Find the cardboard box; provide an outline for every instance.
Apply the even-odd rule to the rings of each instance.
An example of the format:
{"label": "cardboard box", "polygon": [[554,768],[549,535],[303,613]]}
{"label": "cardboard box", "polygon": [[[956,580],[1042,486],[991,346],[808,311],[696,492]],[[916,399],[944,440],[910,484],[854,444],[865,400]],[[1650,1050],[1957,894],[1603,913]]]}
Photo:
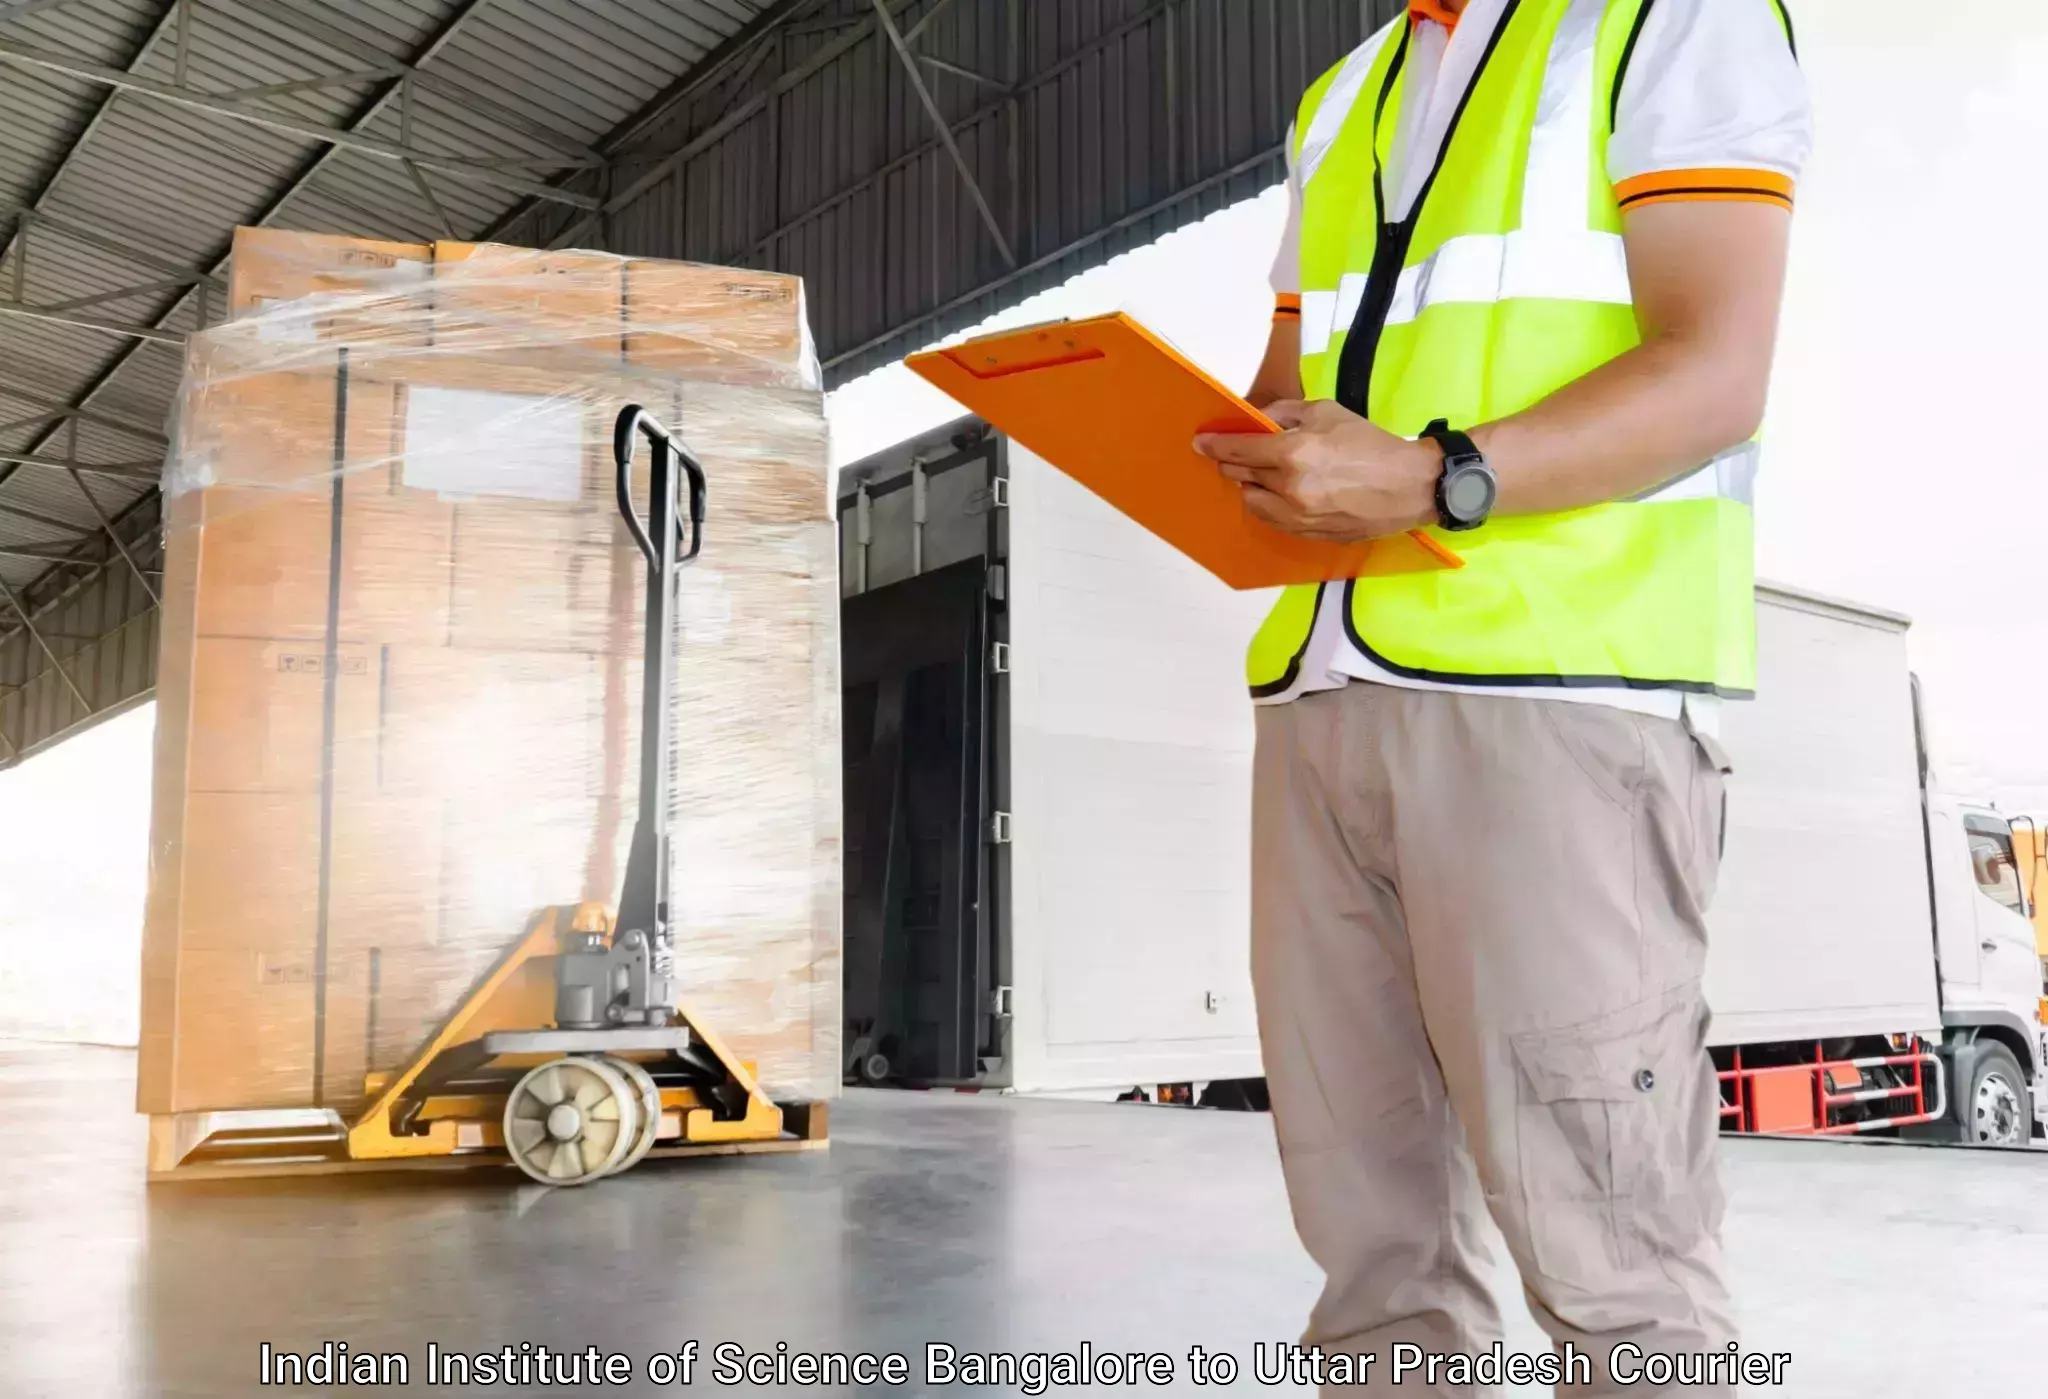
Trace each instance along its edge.
{"label": "cardboard box", "polygon": [[185,788],[195,794],[318,794],[326,772],[328,670],[333,669],[334,727],[343,745],[360,749],[373,743],[378,721],[377,651],[362,644],[342,643],[331,654],[321,642],[200,636],[194,641]]}
{"label": "cardboard box", "polygon": [[311,956],[317,932],[315,910],[320,868],[320,800],[317,792],[285,793],[191,793],[187,801],[189,837],[175,871],[165,872],[179,881],[178,916],[181,946],[270,952],[293,962]]}
{"label": "cardboard box", "polygon": [[235,230],[230,268],[229,299],[231,315],[239,317],[262,311],[274,303],[294,301],[315,294],[361,296],[383,276],[408,286],[408,278],[425,275],[433,253],[430,245],[380,241],[247,226]]}
{"label": "cardboard box", "polygon": [[637,366],[684,376],[754,384],[799,385],[815,361],[800,278],[784,274],[697,264],[638,259],[625,262],[622,281],[623,316],[627,327],[626,357]]}
{"label": "cardboard box", "polygon": [[449,598],[449,640],[459,647],[489,650],[562,651],[589,654],[632,643],[638,634],[645,573],[637,552],[627,555],[621,548],[615,513],[598,507],[479,502],[458,507]]}
{"label": "cardboard box", "polygon": [[423,327],[416,313],[416,293],[431,278],[433,245],[376,241],[243,226],[234,234],[229,279],[229,307],[232,318],[259,317],[264,342],[279,347],[314,344],[345,344],[385,347],[423,343]]}
{"label": "cardboard box", "polygon": [[555,252],[445,241],[432,245],[437,290],[433,331],[436,348],[487,353],[493,364],[583,370],[595,363],[624,361],[624,325],[622,314],[622,258],[583,252]]}
{"label": "cardboard box", "polygon": [[[393,646],[381,652],[379,746],[374,763],[376,790],[387,795],[439,794],[460,801],[518,808],[596,797],[617,789],[638,749],[638,734],[619,705],[607,706],[607,698],[628,687],[626,674],[614,674],[602,655],[540,651],[495,651]],[[526,761],[541,753],[546,762]]]}
{"label": "cardboard box", "polygon": [[296,957],[273,949],[188,947],[164,974],[169,979],[159,994],[169,1004],[173,1033],[161,1036],[160,1048],[146,1029],[142,1047],[143,1060],[164,1059],[166,1090],[175,1097],[192,1094],[196,1085],[209,1109],[260,1109],[302,1105],[307,1101],[314,1057],[313,964],[310,949]]}

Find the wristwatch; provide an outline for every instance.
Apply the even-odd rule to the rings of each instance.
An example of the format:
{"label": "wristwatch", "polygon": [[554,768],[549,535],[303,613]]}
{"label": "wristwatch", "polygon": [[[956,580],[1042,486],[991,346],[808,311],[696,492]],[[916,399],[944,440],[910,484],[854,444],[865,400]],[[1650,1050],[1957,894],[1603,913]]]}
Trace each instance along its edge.
{"label": "wristwatch", "polygon": [[1423,429],[1422,436],[1434,441],[1443,452],[1444,466],[1435,488],[1435,503],[1441,527],[1449,531],[1469,531],[1485,524],[1497,500],[1498,484],[1495,473],[1467,434],[1450,429],[1446,420],[1438,418]]}

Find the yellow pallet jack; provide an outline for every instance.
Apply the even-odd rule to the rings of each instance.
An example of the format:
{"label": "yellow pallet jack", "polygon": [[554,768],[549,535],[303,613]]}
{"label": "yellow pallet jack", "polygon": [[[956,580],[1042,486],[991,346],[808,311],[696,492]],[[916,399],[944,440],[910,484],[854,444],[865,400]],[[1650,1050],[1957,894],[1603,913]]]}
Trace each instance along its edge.
{"label": "yellow pallet jack", "polygon": [[[629,406],[614,425],[618,508],[647,565],[638,811],[617,913],[593,903],[545,910],[401,1070],[368,1077],[369,1106],[337,1134],[335,1121],[237,1129],[232,1114],[193,1114],[210,1122],[152,1122],[152,1160],[164,1175],[257,1174],[250,1169],[203,1170],[206,1157],[245,1165],[268,1156],[275,1164],[422,1163],[437,1158],[505,1157],[543,1185],[580,1185],[625,1171],[649,1155],[756,1149],[785,1139],[785,1110],[766,1097],[751,1069],[689,1011],[677,1008],[669,885],[667,702],[674,665],[673,608],[678,573],[701,550],[707,490],[705,471],[687,448],[639,406]],[[639,438],[650,444],[650,502],[644,525],[633,506],[632,462]],[[796,1146],[823,1136],[823,1105],[790,1105]],[[679,506],[678,468],[687,485],[687,514]],[[185,1140],[157,1141],[158,1127]],[[175,1167],[196,1158],[201,1169]]]}

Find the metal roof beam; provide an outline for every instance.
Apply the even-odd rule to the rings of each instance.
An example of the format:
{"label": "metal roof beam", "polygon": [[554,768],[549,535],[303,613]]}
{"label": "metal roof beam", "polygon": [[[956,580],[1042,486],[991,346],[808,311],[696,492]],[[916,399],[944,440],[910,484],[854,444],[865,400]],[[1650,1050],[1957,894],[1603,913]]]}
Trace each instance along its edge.
{"label": "metal roof beam", "polygon": [[11,399],[46,410],[33,419],[26,419],[8,426],[23,426],[30,422],[54,419],[73,420],[134,436],[160,446],[165,445],[168,440],[162,432],[145,428],[129,420],[72,406],[63,401],[37,394],[0,380],[0,398]]}
{"label": "metal roof beam", "polygon": [[[437,73],[424,69],[424,64],[446,45],[431,44],[425,55],[394,61],[394,78],[412,77],[421,85],[469,109],[517,129],[560,151],[576,155],[575,164],[602,164],[600,154],[578,140],[546,126],[526,114],[501,105]],[[300,10],[279,18],[290,30],[320,38],[338,48],[348,50],[375,64],[387,56],[357,35],[322,20],[312,11]],[[473,0],[459,9],[447,24],[467,23],[469,11],[480,9],[487,0]]]}
{"label": "metal roof beam", "polygon": [[[649,170],[550,240],[550,247],[559,249],[575,241],[598,219],[616,213],[671,177],[692,158],[756,116],[766,105],[817,73],[854,48],[876,30],[876,17],[868,16],[835,41],[824,45],[804,63],[777,78],[766,90],[729,109],[710,126],[664,156]],[[906,9],[914,0],[876,0],[879,11],[892,14]],[[508,224],[513,214],[493,226],[493,233]],[[693,89],[689,89],[675,100],[684,101]]]}
{"label": "metal roof beam", "polygon": [[236,103],[321,90],[331,87],[370,82],[389,77],[400,77],[411,71],[403,65],[394,62],[366,69],[322,74],[306,78],[211,93],[218,100]]}
{"label": "metal roof beam", "polygon": [[123,336],[143,341],[176,345],[183,344],[185,335],[144,325],[115,322],[77,314],[55,306],[41,306],[6,298],[0,300],[0,314],[18,316],[106,334]]}
{"label": "metal roof beam", "polygon": [[440,156],[361,134],[355,130],[331,127],[270,112],[254,110],[183,87],[147,79],[123,69],[110,68],[68,55],[41,50],[0,38],[0,62],[52,72],[185,107],[386,160],[413,160],[425,167],[583,209],[597,208],[597,199],[503,171],[471,165],[462,158]]}
{"label": "metal roof beam", "polygon": [[55,302],[38,304],[37,310],[50,313],[59,313],[77,311],[153,293],[182,288],[192,284],[189,278],[155,280]]}
{"label": "metal roof beam", "polygon": [[88,528],[14,504],[0,500],[0,514],[27,520],[44,528],[82,538],[92,537],[98,533],[97,529]]}
{"label": "metal roof beam", "polygon": [[[1028,81],[1004,85],[1003,95],[989,101],[948,124],[952,133],[963,133],[1002,115],[1018,98],[1031,95],[1057,82],[1064,74],[1170,12],[1174,0],[1156,0],[1152,5],[1033,75]],[[721,260],[749,262],[769,250],[774,243],[822,215],[867,192],[890,177],[919,162],[943,147],[935,136],[860,176],[787,219],[750,244],[744,252],[733,250]]]}
{"label": "metal roof beam", "polygon": [[[59,158],[26,206],[31,213],[40,213],[58,184],[111,111],[117,92],[108,91],[85,125]],[[176,0],[165,0],[159,7],[156,19],[130,56],[125,69],[131,72],[137,70],[147,62],[160,39],[171,30],[176,11]],[[17,221],[16,229],[0,245],[0,262],[4,260],[24,236],[26,225]],[[33,12],[18,6],[7,18],[19,18]]]}
{"label": "metal roof beam", "polygon": [[116,479],[154,484],[160,480],[163,468],[161,461],[143,461],[112,463],[94,463],[49,456],[35,451],[19,452],[0,449],[0,462],[63,471],[75,470]]}
{"label": "metal roof beam", "polygon": [[[72,469],[70,476],[98,520],[105,535],[151,600],[152,605],[161,606],[161,596],[120,535],[113,522],[78,470]],[[72,454],[76,456],[75,435]]]}
{"label": "metal roof beam", "polygon": [[79,567],[97,567],[98,560],[81,558],[61,547],[31,545],[0,542],[0,558],[12,558]]}
{"label": "metal roof beam", "polygon": [[[599,142],[599,152],[615,158],[636,138],[703,90],[737,60],[751,53],[755,45],[783,30],[794,28],[803,12],[818,8],[825,0],[779,0],[760,12],[754,20],[721,43]],[[838,26],[868,27],[873,21],[865,15],[849,20],[833,22]]]}
{"label": "metal roof beam", "polygon": [[49,643],[37,628],[14,589],[4,581],[0,579],[0,597],[9,603],[32,638],[61,677],[81,706],[89,713],[93,710],[93,706]]}
{"label": "metal roof beam", "polygon": [[77,0],[21,0],[21,2],[0,7],[0,25],[11,23],[50,10],[77,2]]}
{"label": "metal roof beam", "polygon": [[974,83],[1004,91],[1008,86],[1003,81],[975,71],[928,53],[918,52],[914,54],[915,61]]}
{"label": "metal roof beam", "polygon": [[[662,92],[605,136],[598,144],[599,151],[615,162],[634,140],[700,93],[737,61],[752,53],[756,45],[791,27],[801,15],[822,5],[825,0],[779,0],[739,31],[721,43]],[[533,211],[536,203],[529,199],[503,214],[479,235],[479,241],[492,241]],[[848,23],[864,31],[873,21],[864,16]],[[579,236],[592,220],[579,220],[572,231]]]}
{"label": "metal roof beam", "polygon": [[931,95],[917,66],[917,58],[895,25],[884,0],[872,0],[878,23],[896,52],[915,92],[944,145],[986,228],[1010,267],[1015,268],[1017,259],[979,183],[967,162],[942,112]]}
{"label": "metal roof beam", "polygon": [[902,35],[902,40],[905,45],[914,45],[922,33],[954,4],[956,0],[938,0]]}
{"label": "metal roof beam", "polygon": [[[157,492],[143,492],[116,514],[116,527],[135,533],[131,526],[139,520],[144,532],[131,543],[147,558],[153,549],[160,556],[163,549],[161,495]],[[50,595],[32,603],[32,615],[41,618],[75,600],[81,588],[88,586],[108,564],[116,562],[110,554],[107,561],[91,570],[55,579],[60,585]],[[0,636],[0,647],[4,647],[20,631],[10,615],[0,609],[0,616],[8,622],[10,629]],[[160,564],[150,564],[143,570],[156,579],[164,577],[164,570]],[[119,625],[124,627],[140,617],[151,615],[147,608]],[[108,635],[121,628],[109,628]]]}
{"label": "metal roof beam", "polygon": [[192,284],[208,282],[224,286],[222,280],[204,271],[185,266],[123,236],[75,222],[40,209],[14,204],[0,204],[0,220],[16,220],[16,228],[8,241],[11,247],[27,240],[30,234],[45,235],[53,233]]}

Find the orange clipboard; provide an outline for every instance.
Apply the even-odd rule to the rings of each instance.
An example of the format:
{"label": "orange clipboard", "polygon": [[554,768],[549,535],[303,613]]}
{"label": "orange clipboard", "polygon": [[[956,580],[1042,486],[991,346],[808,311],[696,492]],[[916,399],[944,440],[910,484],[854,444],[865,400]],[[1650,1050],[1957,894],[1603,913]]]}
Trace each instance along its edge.
{"label": "orange clipboard", "polygon": [[1246,512],[1239,489],[1191,446],[1200,432],[1279,432],[1281,428],[1128,316],[1117,314],[1026,327],[910,356],[905,364],[937,387],[1237,590],[1463,567],[1461,557],[1421,530],[1378,540],[1336,544],[1303,540],[1273,528]]}

